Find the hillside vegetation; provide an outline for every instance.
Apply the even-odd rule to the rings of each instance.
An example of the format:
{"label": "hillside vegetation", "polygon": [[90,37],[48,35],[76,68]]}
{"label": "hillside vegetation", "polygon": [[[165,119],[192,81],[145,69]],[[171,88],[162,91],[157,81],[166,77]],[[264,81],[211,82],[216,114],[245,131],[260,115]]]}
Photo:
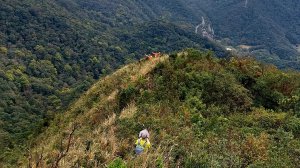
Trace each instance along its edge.
{"label": "hillside vegetation", "polygon": [[[216,0],[95,0],[1,0],[0,13],[0,163],[10,162],[14,164],[16,158],[27,149],[28,140],[32,140],[47,128],[56,115],[66,111],[67,107],[100,78],[104,77],[123,65],[134,61],[153,51],[168,52],[177,51],[189,47],[198,49],[213,50],[216,55],[223,58],[229,55],[220,44],[225,44],[231,46],[246,46],[246,53],[254,55],[265,62],[274,63],[281,68],[292,68],[299,69],[299,53],[296,48],[300,44],[299,37],[299,4],[292,0],[281,1],[277,0],[228,0],[224,1]],[[195,27],[202,22],[202,17],[215,31],[215,38],[221,42],[210,41],[195,33]],[[256,106],[260,105],[265,95],[272,103],[266,100],[265,108],[273,107],[280,99],[273,100],[274,95],[265,94],[255,100]]]}
{"label": "hillside vegetation", "polygon": [[[110,73],[121,65],[131,62],[142,57],[146,54],[155,51],[168,52],[186,47],[205,48],[211,49],[218,48],[219,54],[223,55],[221,49],[208,41],[167,21],[157,21],[147,22],[151,20],[145,16],[134,13],[123,15],[124,10],[129,10],[126,2],[119,7],[119,1],[105,2],[90,2],[62,0],[56,1],[47,0],[43,1],[37,0],[6,0],[1,2],[0,11],[0,138],[0,150],[5,152],[0,152],[0,162],[5,160],[6,151],[11,154],[14,149],[25,150],[24,141],[35,137],[43,127],[47,127],[57,112],[64,111],[73,100],[79,96],[101,77]],[[108,8],[113,10],[101,10]]]}
{"label": "hillside vegetation", "polygon": [[298,69],[300,64],[299,59],[300,54],[295,47],[300,42],[300,20],[298,19],[300,16],[300,5],[296,1],[290,0],[283,1],[279,0],[185,0],[186,4],[190,4],[189,7],[193,13],[199,13],[198,11],[205,13],[204,17],[213,27],[218,38],[223,40],[230,45],[237,46],[242,44],[251,46],[250,54],[263,61],[274,64],[279,67],[286,67]]}
{"label": "hillside vegetation", "polygon": [[[250,58],[243,58],[233,57],[229,59],[217,59],[212,52],[202,52],[189,49],[182,52],[144,62],[130,64],[103,78],[95,84],[74,103],[69,107],[68,111],[56,117],[47,130],[32,142],[30,152],[17,162],[19,166],[46,167],[56,166],[65,167],[134,167],[293,167],[298,167],[300,151],[300,74],[296,72],[283,72],[273,66],[261,64]],[[134,157],[133,148],[138,133],[144,126],[150,129],[152,146],[148,154],[140,157]]]}
{"label": "hillside vegetation", "polygon": [[96,81],[101,77],[111,73],[117,68],[140,58],[145,54],[155,51],[167,52],[180,50],[187,47],[212,49],[219,56],[223,57],[227,54],[215,43],[202,38],[202,34],[195,34],[195,26],[201,23],[202,16],[214,29],[216,38],[228,45],[236,46],[241,45],[249,45],[249,53],[266,62],[273,63],[280,67],[299,69],[299,52],[295,49],[299,42],[299,4],[294,1],[264,0],[249,0],[246,7],[244,1],[229,0],[225,1],[199,0],[62,0],[21,0],[2,0],[0,8],[0,127],[0,150],[5,151],[0,154],[0,162],[5,161],[7,155],[16,154],[15,149],[24,151],[27,147],[23,142],[36,136],[46,127],[56,114],[63,111]]}

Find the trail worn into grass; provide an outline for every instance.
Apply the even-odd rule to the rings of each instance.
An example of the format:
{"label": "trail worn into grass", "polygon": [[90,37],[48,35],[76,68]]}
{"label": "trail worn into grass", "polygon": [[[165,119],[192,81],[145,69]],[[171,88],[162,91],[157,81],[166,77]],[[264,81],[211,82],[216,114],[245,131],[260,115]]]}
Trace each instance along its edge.
{"label": "trail worn into grass", "polygon": [[[113,159],[116,150],[122,142],[118,141],[115,134],[115,122],[117,118],[115,112],[118,103],[116,98],[120,90],[125,88],[137,81],[139,78],[144,76],[153,70],[158,63],[166,60],[169,57],[166,55],[161,57],[130,64],[121,68],[114,73],[103,78],[97,82],[75,102],[69,106],[69,110],[64,113],[57,116],[49,128],[43,133],[39,137],[36,143],[38,146],[33,147],[30,154],[43,154],[43,158],[40,162],[39,165],[46,167],[54,161],[61,151],[67,145],[66,136],[75,123],[78,126],[71,140],[70,148],[68,152],[61,160],[59,164],[60,167],[71,167],[79,161],[87,158],[94,159],[100,155],[105,160]],[[121,117],[129,117],[135,114],[136,108],[134,104],[131,104],[128,108],[123,110]],[[37,160],[31,160],[33,166]],[[25,160],[27,159],[24,157],[24,164],[28,164]],[[105,165],[96,165],[99,163],[95,163],[95,165],[100,167]]]}

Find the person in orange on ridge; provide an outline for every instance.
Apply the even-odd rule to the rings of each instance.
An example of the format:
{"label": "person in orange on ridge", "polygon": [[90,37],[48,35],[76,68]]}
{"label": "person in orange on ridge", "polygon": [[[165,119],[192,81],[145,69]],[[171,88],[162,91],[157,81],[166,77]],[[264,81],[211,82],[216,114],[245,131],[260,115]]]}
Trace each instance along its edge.
{"label": "person in orange on ridge", "polygon": [[150,54],[148,55],[146,55],[146,60],[151,60],[153,56]]}
{"label": "person in orange on ridge", "polygon": [[160,57],[160,52],[152,52],[152,54],[155,58]]}

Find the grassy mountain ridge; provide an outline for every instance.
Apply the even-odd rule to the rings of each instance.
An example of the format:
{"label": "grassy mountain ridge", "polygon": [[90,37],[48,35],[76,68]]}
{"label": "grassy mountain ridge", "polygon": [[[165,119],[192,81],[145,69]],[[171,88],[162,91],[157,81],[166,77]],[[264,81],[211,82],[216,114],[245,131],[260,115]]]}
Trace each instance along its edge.
{"label": "grassy mountain ridge", "polygon": [[[224,55],[221,47],[207,41],[200,36],[195,36],[170,22],[160,20],[150,21],[153,17],[147,14],[141,15],[134,12],[124,15],[124,11],[131,10],[130,5],[134,2],[124,1],[123,6],[116,1],[105,1],[105,3],[98,1],[88,3],[84,1],[39,1],[35,0],[15,1],[1,1],[0,12],[0,84],[0,126],[0,149],[4,151],[10,151],[15,148],[27,148],[19,145],[24,141],[36,136],[42,127],[47,126],[49,122],[58,111],[62,111],[77,97],[102,75],[110,73],[114,69],[125,63],[138,59],[153,51],[167,52],[187,47],[203,48],[206,44],[209,49],[216,49],[220,55]],[[4,161],[7,154],[4,152],[0,154],[0,161]],[[135,10],[144,4],[140,2],[133,6]],[[101,6],[106,9],[112,6],[114,10],[100,10]],[[142,30],[148,30],[145,35]]]}
{"label": "grassy mountain ridge", "polygon": [[[99,126],[104,123],[105,118],[113,114],[114,109],[114,105],[116,97],[119,91],[128,86],[128,84],[134,83],[136,81],[144,75],[145,75],[154,68],[156,64],[153,64],[153,62],[147,62],[140,66],[136,64],[132,64],[125,66],[111,75],[104,78],[95,84],[73,104],[69,111],[59,116],[53,122],[52,127],[48,129],[45,133],[46,136],[40,136],[41,140],[40,142],[43,142],[43,147],[45,150],[48,146],[48,144],[51,151],[51,144],[55,143],[55,142],[60,140],[60,135],[53,136],[53,141],[46,137],[51,136],[61,129],[68,129],[73,126],[73,119],[77,118],[76,119],[76,124],[80,125],[80,128],[88,132],[83,133],[91,134],[89,130],[90,124]],[[155,61],[162,61],[167,58],[164,57]],[[106,111],[105,113],[101,113],[102,109]],[[87,115],[81,115],[86,112]],[[88,135],[94,137],[96,135]],[[86,122],[89,125],[85,125]],[[83,139],[77,139],[80,141]],[[112,104],[111,106],[107,104]]]}
{"label": "grassy mountain ridge", "polygon": [[[180,53],[140,63],[135,63],[125,66],[111,75],[104,78],[95,84],[72,105],[66,113],[57,116],[49,128],[33,143],[33,147],[29,155],[18,163],[22,165],[29,162],[34,167],[38,162],[40,167],[46,167],[57,164],[62,167],[103,167],[117,165],[125,165],[129,167],[140,167],[141,165],[149,167],[172,167],[176,166],[185,167],[242,167],[252,166],[259,167],[297,167],[300,143],[299,138],[299,88],[300,84],[298,72],[283,72],[272,66],[265,65],[248,58],[217,59],[211,52],[200,52],[193,50],[187,50]],[[149,128],[151,135],[152,148],[147,155],[141,157],[133,158],[133,144],[139,130],[144,126]],[[41,160],[39,156],[43,156]]]}
{"label": "grassy mountain ridge", "polygon": [[[28,148],[23,142],[36,136],[40,133],[41,129],[47,127],[56,114],[63,111],[98,79],[110,73],[121,65],[140,58],[145,54],[154,51],[168,52],[175,51],[188,47],[210,49],[214,51],[217,56],[223,57],[229,54],[223,51],[223,47],[194,34],[194,27],[200,23],[202,15],[215,28],[218,38],[230,38],[230,45],[248,44],[252,45],[254,53],[263,60],[284,67],[298,68],[298,59],[294,45],[299,42],[298,12],[299,6],[292,1],[281,2],[277,1],[249,1],[248,7],[243,10],[243,1],[220,1],[146,0],[121,0],[47,0],[43,1],[35,0],[2,0],[0,8],[0,117],[0,151],[0,162],[14,162],[7,158],[12,158]],[[278,16],[273,15],[274,11],[282,14]],[[271,10],[265,10],[264,6],[269,6]],[[279,101],[266,97],[274,102]],[[274,107],[272,103],[266,107]]]}

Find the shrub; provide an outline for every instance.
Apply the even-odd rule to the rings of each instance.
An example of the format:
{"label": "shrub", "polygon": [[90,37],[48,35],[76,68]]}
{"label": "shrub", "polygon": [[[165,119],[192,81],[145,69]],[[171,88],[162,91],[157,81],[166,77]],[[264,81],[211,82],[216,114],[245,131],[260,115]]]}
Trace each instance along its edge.
{"label": "shrub", "polygon": [[126,165],[124,161],[120,158],[116,158],[115,160],[111,162],[108,166],[108,168],[126,168]]}
{"label": "shrub", "polygon": [[300,118],[298,118],[294,116],[293,116],[289,118],[284,125],[285,130],[290,131],[295,135],[295,136],[300,137]]}
{"label": "shrub", "polygon": [[243,167],[253,163],[257,161],[264,161],[268,159],[268,155],[269,139],[269,135],[265,133],[263,133],[258,137],[254,137],[254,135],[250,135],[246,137],[246,139],[242,145],[242,149],[243,165],[244,165]]}
{"label": "shrub", "polygon": [[262,108],[256,108],[252,113],[252,114],[248,116],[250,120],[253,120],[253,124],[255,124],[263,128],[278,128],[282,126],[285,122],[287,115],[286,113],[281,113],[275,112],[271,110],[266,110]]}
{"label": "shrub", "polygon": [[8,49],[5,47],[1,46],[0,49],[0,54],[2,54],[6,55],[8,53]]}
{"label": "shrub", "polygon": [[160,155],[156,160],[156,168],[163,168],[164,166],[163,161],[163,157]]}
{"label": "shrub", "polygon": [[121,110],[127,106],[128,104],[129,103],[135,99],[139,92],[139,91],[135,86],[131,85],[130,85],[125,89],[121,90],[121,93],[120,91],[118,98],[119,96],[119,109]]}

